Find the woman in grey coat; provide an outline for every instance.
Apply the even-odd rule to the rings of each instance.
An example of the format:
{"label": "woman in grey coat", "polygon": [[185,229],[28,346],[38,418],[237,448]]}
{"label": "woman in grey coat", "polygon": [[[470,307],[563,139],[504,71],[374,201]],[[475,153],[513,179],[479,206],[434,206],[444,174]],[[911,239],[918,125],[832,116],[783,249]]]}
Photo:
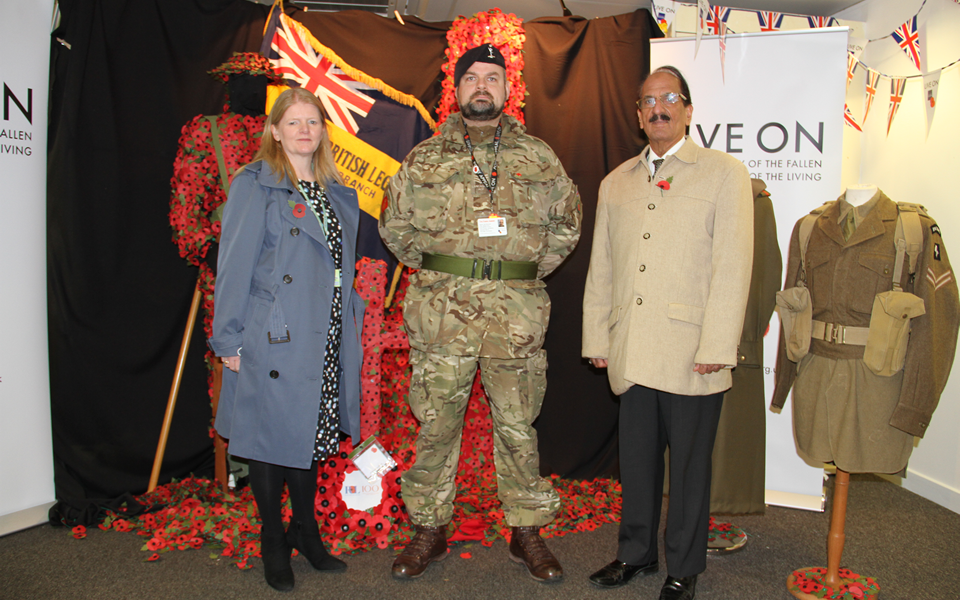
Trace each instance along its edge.
{"label": "woman in grey coat", "polygon": [[[342,185],[331,154],[323,107],[313,94],[298,87],[280,94],[267,120],[260,149],[253,162],[237,173],[232,181],[222,223],[213,333],[207,344],[226,366],[215,429],[230,441],[231,454],[249,459],[251,487],[261,515],[261,552],[267,584],[284,592],[295,587],[290,561],[292,548],[298,549],[317,570],[342,571],[347,565],[327,553],[320,536],[315,514],[318,462],[338,452],[341,429],[359,442],[359,376],[362,353],[360,340],[364,303],[353,288],[359,208],[355,190]],[[281,496],[285,480],[289,489],[294,519],[286,532],[281,519]]]}

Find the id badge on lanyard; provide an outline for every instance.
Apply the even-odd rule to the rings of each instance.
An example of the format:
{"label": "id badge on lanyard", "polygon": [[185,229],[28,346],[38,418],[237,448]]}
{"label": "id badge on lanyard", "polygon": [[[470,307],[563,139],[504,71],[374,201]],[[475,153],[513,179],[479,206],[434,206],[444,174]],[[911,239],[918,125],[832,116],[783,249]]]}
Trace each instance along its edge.
{"label": "id badge on lanyard", "polygon": [[477,220],[478,226],[478,234],[480,238],[488,237],[505,236],[507,233],[506,219],[495,214],[491,214],[489,218],[481,218]]}

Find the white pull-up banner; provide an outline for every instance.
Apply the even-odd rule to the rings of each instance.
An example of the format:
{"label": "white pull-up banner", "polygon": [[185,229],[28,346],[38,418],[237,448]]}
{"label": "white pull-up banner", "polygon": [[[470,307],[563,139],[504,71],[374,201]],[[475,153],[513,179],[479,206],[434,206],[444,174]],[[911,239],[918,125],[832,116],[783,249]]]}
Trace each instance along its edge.
{"label": "white pull-up banner", "polygon": [[[673,65],[681,70],[690,86],[694,109],[690,135],[697,144],[726,152],[744,162],[752,176],[765,181],[774,206],[782,255],[786,262],[792,230],[797,220],[824,202],[836,199],[841,192],[841,169],[846,67],[847,27],[814,30],[726,35],[725,73],[721,73],[719,41],[716,36],[704,37],[695,59],[694,37],[656,40],[651,43],[651,71],[662,65]],[[797,454],[792,427],[792,399],[781,414],[767,413],[766,503],[821,511],[823,506],[823,469],[806,464]],[[775,314],[764,347],[765,386],[768,406],[773,389],[779,323]]]}
{"label": "white pull-up banner", "polygon": [[0,79],[2,83],[2,102],[0,106],[0,179],[4,186],[0,196],[0,380],[0,536],[44,522],[54,498],[53,467],[49,385],[46,284],[46,182],[48,87],[52,0],[4,3],[0,11]]}

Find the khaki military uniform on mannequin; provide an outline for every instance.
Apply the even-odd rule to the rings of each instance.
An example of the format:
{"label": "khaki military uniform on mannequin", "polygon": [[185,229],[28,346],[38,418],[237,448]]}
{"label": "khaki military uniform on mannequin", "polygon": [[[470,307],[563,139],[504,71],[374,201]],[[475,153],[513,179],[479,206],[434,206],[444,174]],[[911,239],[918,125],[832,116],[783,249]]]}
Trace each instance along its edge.
{"label": "khaki military uniform on mannequin", "polygon": [[[909,256],[904,252],[898,266],[896,244],[899,207],[879,190],[864,204],[855,208],[844,196],[827,206],[815,221],[806,250],[806,286],[810,293],[813,338],[808,353],[797,362],[788,356],[786,338],[782,327],[773,406],[782,407],[792,386],[794,393],[795,431],[800,452],[813,461],[832,462],[845,471],[896,473],[904,468],[912,450],[914,436],[924,436],[952,366],[960,323],[960,301],[956,283],[937,223],[924,213],[919,215],[922,245],[913,267]],[[867,336],[878,295],[893,290],[896,285],[921,299],[923,313],[911,319],[903,367],[891,375],[878,375],[863,361]],[[797,223],[791,242],[785,287],[795,287],[801,276],[800,227]],[[899,267],[901,275],[895,283],[894,275]]]}

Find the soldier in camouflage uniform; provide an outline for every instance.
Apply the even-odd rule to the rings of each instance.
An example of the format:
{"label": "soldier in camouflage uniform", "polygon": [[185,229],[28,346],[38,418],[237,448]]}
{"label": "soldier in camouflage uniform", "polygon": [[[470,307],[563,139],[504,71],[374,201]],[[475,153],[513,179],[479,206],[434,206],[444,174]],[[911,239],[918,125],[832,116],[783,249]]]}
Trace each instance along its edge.
{"label": "soldier in camouflage uniform", "polygon": [[392,566],[395,578],[417,578],[431,562],[447,556],[446,527],[452,517],[463,418],[477,367],[490,400],[499,494],[508,527],[512,527],[511,559],[525,565],[535,580],[559,581],[563,569],[539,536],[539,528],[553,520],[560,498],[549,482],[540,477],[536,432],[531,424],[539,414],[546,387],[547,356],[542,348],[551,305],[542,278],[554,270],[574,248],[580,236],[581,204],[577,191],[553,151],[541,140],[528,135],[517,120],[501,113],[509,91],[502,54],[490,44],[468,50],[456,65],[457,100],[462,110],[445,121],[439,134],[414,148],[391,181],[380,219],[380,234],[387,245],[405,265],[420,270],[411,275],[404,306],[404,320],[411,348],[412,376],[408,402],[421,424],[415,465],[403,475],[402,496],[418,533]]}

